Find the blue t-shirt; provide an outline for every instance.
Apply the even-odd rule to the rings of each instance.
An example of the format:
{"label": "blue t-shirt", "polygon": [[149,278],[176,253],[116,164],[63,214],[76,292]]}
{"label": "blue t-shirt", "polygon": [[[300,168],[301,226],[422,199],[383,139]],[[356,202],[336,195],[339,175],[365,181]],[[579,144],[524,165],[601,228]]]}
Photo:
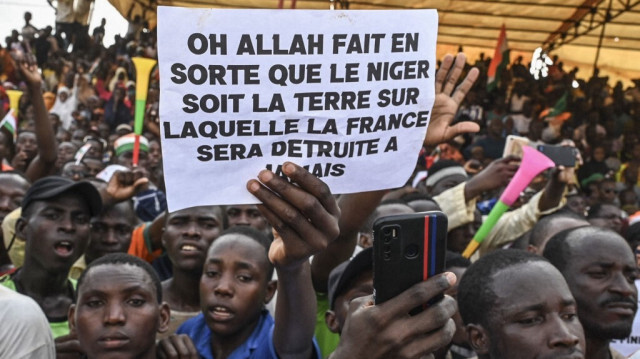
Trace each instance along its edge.
{"label": "blue t-shirt", "polygon": [[[273,342],[273,332],[275,323],[268,311],[264,310],[260,317],[256,327],[248,339],[241,345],[232,352],[228,359],[278,359]],[[212,333],[206,322],[202,313],[184,322],[177,330],[175,334],[186,334],[192,339],[201,358],[208,359],[214,359],[211,346]],[[320,352],[314,338],[313,343],[315,352],[314,357],[321,359]]]}

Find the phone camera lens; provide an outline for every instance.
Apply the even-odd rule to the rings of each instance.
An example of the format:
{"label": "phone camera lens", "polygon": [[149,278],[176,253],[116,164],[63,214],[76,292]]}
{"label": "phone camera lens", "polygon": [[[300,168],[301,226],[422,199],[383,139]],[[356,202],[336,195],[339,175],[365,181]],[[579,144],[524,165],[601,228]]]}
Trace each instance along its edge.
{"label": "phone camera lens", "polygon": [[409,244],[405,249],[405,257],[408,259],[413,259],[418,257],[419,252],[419,248],[417,244]]}
{"label": "phone camera lens", "polygon": [[383,255],[383,259],[385,260],[389,260],[391,259],[391,255],[390,253],[386,253],[386,251]]}
{"label": "phone camera lens", "polygon": [[389,245],[385,245],[384,248],[384,253],[391,253],[391,246]]}

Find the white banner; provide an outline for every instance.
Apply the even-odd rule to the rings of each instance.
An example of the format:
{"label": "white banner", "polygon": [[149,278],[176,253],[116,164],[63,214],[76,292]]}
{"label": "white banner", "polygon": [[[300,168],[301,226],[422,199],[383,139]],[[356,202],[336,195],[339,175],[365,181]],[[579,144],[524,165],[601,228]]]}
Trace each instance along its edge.
{"label": "white banner", "polygon": [[280,166],[286,161],[297,163],[324,180],[335,194],[375,190],[402,186],[411,175],[426,131],[435,95],[434,86],[437,27],[437,12],[433,10],[365,11],[234,10],[158,7],[158,43],[161,91],[160,115],[164,169],[169,211],[200,205],[256,203],[256,199],[246,190],[245,183],[265,167],[281,175]]}

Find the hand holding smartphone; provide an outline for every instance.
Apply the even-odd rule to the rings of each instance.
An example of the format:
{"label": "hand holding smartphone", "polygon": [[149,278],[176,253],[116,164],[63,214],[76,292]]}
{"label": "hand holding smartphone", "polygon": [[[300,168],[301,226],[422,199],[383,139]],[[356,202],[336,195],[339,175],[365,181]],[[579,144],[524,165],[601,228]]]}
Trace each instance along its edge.
{"label": "hand holding smartphone", "polygon": [[[373,226],[374,236],[374,279],[374,299],[376,304],[382,303],[396,296],[415,284],[444,271],[447,228],[448,221],[446,216],[440,210],[402,215],[383,217],[375,221]],[[434,301],[438,301],[443,296],[439,296]]]}

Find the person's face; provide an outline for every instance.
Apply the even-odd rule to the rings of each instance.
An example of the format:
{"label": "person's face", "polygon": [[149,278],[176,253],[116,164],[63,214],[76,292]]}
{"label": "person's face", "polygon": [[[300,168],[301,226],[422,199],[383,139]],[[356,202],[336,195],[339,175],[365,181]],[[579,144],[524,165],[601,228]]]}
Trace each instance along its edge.
{"label": "person's face", "polygon": [[[117,163],[131,169],[133,168],[133,151],[126,151],[122,153],[117,157]],[[138,166],[140,167],[147,168],[148,164],[148,153],[144,151],[139,151]]]}
{"label": "person's face", "polygon": [[168,215],[162,239],[165,248],[174,267],[200,275],[203,267],[207,251],[212,242],[217,238],[222,230],[222,220],[220,217],[220,208],[213,206],[204,206],[185,209],[172,213]]}
{"label": "person's face", "polygon": [[60,120],[58,116],[54,114],[49,114],[48,118],[50,122],[54,128],[55,129],[59,128],[60,124]]}
{"label": "person's face", "polygon": [[27,181],[15,174],[10,175],[4,175],[0,176],[0,222],[11,212],[20,206],[23,198],[29,186]]}
{"label": "person's face", "polygon": [[102,144],[98,141],[92,140],[88,140],[87,143],[91,145],[91,146],[87,152],[87,156],[95,158],[102,158],[103,154],[103,148]]}
{"label": "person's face", "polygon": [[51,272],[68,272],[73,263],[84,253],[89,235],[89,205],[79,197],[70,193],[64,193],[52,199],[33,202],[28,210],[30,214],[27,219],[23,211],[23,217],[18,220],[16,228],[19,236],[26,239],[26,257],[29,257]]}
{"label": "person's face", "polygon": [[157,141],[151,141],[149,145],[149,164],[152,168],[158,166],[162,157],[160,145]]}
{"label": "person's face", "polygon": [[603,228],[608,228],[620,234],[622,227],[622,223],[621,210],[615,205],[606,204],[602,205],[599,211],[595,217],[588,220],[592,225]]}
{"label": "person's face", "polygon": [[502,121],[499,119],[494,119],[490,122],[489,126],[488,131],[492,136],[499,137],[503,134],[502,133],[504,127]]}
{"label": "person's face", "polygon": [[597,233],[577,238],[569,243],[569,249],[570,257],[563,274],[578,304],[578,315],[584,327],[587,337],[597,337],[603,339],[625,338],[629,335],[637,308],[637,290],[634,284],[638,271],[633,253],[622,237],[609,233]]}
{"label": "person's face", "polygon": [[77,146],[79,148],[84,144],[83,140],[86,135],[86,131],[82,129],[78,129],[72,132],[71,142]]}
{"label": "person's face", "polygon": [[349,311],[349,306],[352,300],[361,297],[372,295],[374,290],[373,285],[373,270],[366,270],[351,281],[348,289],[336,297],[333,310],[328,312],[325,316],[325,321],[332,332],[341,333]]}
{"label": "person's face", "polygon": [[77,334],[80,345],[89,358],[131,358],[155,358],[155,341],[156,333],[168,330],[169,310],[167,305],[158,303],[156,288],[149,274],[143,269],[137,266],[126,264],[105,264],[90,268],[78,293],[77,304],[71,306],[69,313],[70,329]]}
{"label": "person's face", "polygon": [[91,233],[89,243],[86,250],[87,258],[96,259],[110,253],[126,253],[131,242],[131,236],[134,224],[131,219],[134,214],[129,203],[121,203],[108,209],[99,215],[91,219]]}
{"label": "person's face", "polygon": [[68,93],[66,92],[61,92],[58,94],[58,98],[63,104],[68,98]]}
{"label": "person's face", "polygon": [[229,234],[217,239],[210,247],[205,263],[200,283],[200,298],[201,308],[208,326],[214,334],[223,337],[244,337],[250,334],[265,304],[271,300],[275,290],[275,282],[270,282],[268,275],[270,265],[264,247],[254,240],[246,236],[238,234]]}
{"label": "person's face", "polygon": [[269,231],[269,225],[266,219],[258,209],[256,205],[232,205],[226,207],[226,212],[228,219],[229,227],[240,226],[250,226],[260,231]]}
{"label": "person's face", "polygon": [[105,167],[104,162],[103,164],[100,160],[88,158],[83,160],[84,163],[87,169],[87,177],[94,177],[104,169]]}
{"label": "person's face", "polygon": [[437,182],[429,189],[428,193],[432,196],[436,196],[440,194],[448,189],[452,188],[467,180],[465,176],[461,174],[454,174],[456,175],[451,175],[444,178]]}
{"label": "person's face", "polygon": [[18,137],[16,143],[16,152],[25,152],[27,155],[27,159],[31,159],[35,157],[37,153],[37,144],[36,140],[35,133],[29,132],[22,132]]}
{"label": "person's face", "polygon": [[62,142],[58,147],[58,155],[57,162],[60,168],[66,163],[74,158],[77,148],[75,145],[69,142]]}
{"label": "person's face", "polygon": [[567,197],[567,202],[566,204],[567,208],[573,212],[582,216],[585,216],[586,212],[587,204],[586,199],[581,195],[575,195]]}
{"label": "person's face", "polygon": [[606,203],[614,203],[615,200],[617,195],[617,192],[615,183],[610,181],[605,181],[600,184],[599,188],[600,198],[601,202]]}
{"label": "person's face", "polygon": [[87,170],[85,164],[77,164],[70,162],[71,163],[66,163],[63,167],[61,171],[61,176],[67,178],[71,179],[74,181],[79,181],[83,179],[87,176]]}
{"label": "person's face", "polygon": [[600,147],[597,147],[594,149],[593,156],[594,161],[600,162],[604,161],[605,157],[605,152],[604,148]]}
{"label": "person's face", "polygon": [[576,303],[562,275],[551,265],[545,262],[529,262],[499,271],[493,276],[492,289],[497,298],[493,307],[487,330],[489,357],[493,358],[582,359],[586,348],[583,330],[577,315]]}

